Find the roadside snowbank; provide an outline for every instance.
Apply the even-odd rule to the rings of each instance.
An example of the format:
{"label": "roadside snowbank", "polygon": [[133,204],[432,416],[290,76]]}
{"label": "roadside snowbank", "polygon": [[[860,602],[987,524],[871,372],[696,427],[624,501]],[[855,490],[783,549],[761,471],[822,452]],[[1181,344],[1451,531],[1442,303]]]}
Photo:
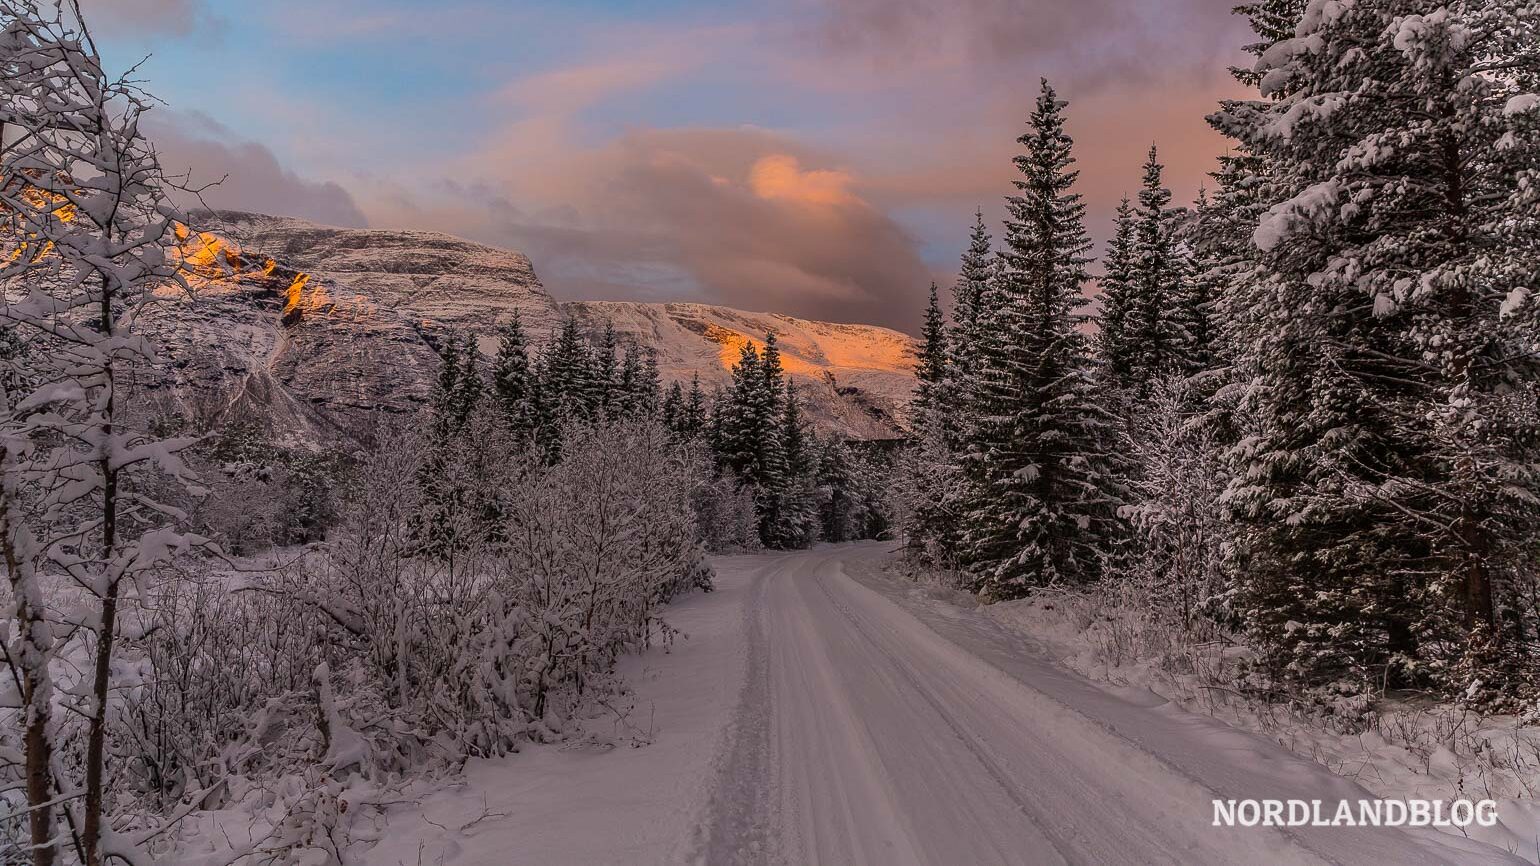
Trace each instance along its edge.
{"label": "roadside snowbank", "polygon": [[[1491,799],[1499,803],[1499,825],[1489,828],[1470,826],[1468,835],[1540,864],[1540,729],[1523,726],[1519,717],[1483,715],[1470,709],[1411,696],[1396,696],[1337,710],[1358,722],[1352,730],[1335,729],[1331,720],[1284,706],[1259,703],[1228,686],[1231,670],[1249,655],[1246,647],[1222,640],[1184,641],[1167,634],[1155,634],[1137,611],[1082,592],[1061,590],[1042,592],[1031,598],[987,605],[931,576],[906,574],[910,579],[909,599],[929,606],[948,605],[981,612],[1069,670],[1108,685],[1113,692],[1145,704],[1154,699],[1262,735],[1385,798],[1442,800]],[[891,575],[905,571],[895,554],[882,564]]]}
{"label": "roadside snowbank", "polygon": [[745,667],[744,601],[761,556],[712,560],[717,572],[715,592],[687,596],[664,609],[665,620],[681,631],[670,649],[656,648],[621,660],[618,673],[630,688],[624,704],[611,704],[582,721],[582,732],[560,743],[526,746],[520,755],[469,762],[461,780],[449,787],[391,808],[385,815],[386,830],[380,842],[358,856],[356,861],[391,866],[496,864],[542,866],[667,863],[684,862],[698,843],[696,825],[705,811],[714,776],[714,756],[720,753],[743,682]]}

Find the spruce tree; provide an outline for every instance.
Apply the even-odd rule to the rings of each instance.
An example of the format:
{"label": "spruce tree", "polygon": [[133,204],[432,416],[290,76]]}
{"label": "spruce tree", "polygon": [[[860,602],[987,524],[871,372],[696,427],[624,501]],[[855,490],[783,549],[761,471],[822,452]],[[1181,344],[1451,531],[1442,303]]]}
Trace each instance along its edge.
{"label": "spruce tree", "polygon": [[947,371],[952,381],[947,388],[951,399],[948,409],[954,412],[962,410],[961,395],[966,391],[968,378],[973,368],[972,355],[979,336],[977,330],[984,293],[989,282],[992,258],[991,239],[983,220],[982,211],[978,210],[975,215],[975,222],[971,231],[969,245],[962,256],[958,279],[953,290],[952,337],[948,345]]}
{"label": "spruce tree", "polygon": [[1536,377],[1531,300],[1536,245],[1534,177],[1537,130],[1533,115],[1535,76],[1482,74],[1481,70],[1522,67],[1534,36],[1516,3],[1474,0],[1433,10],[1414,2],[1310,5],[1296,31],[1264,48],[1255,73],[1260,99],[1229,101],[1212,121],[1265,165],[1277,195],[1252,232],[1262,285],[1241,354],[1247,366],[1245,405],[1254,428],[1231,452],[1235,475],[1225,499],[1245,529],[1239,552],[1240,608],[1268,671],[1281,680],[1315,685],[1343,678],[1457,690],[1514,687],[1522,678],[1493,679],[1488,669],[1504,656],[1513,624],[1501,597],[1502,576],[1524,569],[1536,522],[1537,456],[1533,406]]}
{"label": "spruce tree", "polygon": [[463,431],[468,427],[471,417],[478,407],[485,388],[479,366],[480,353],[475,338],[469,334],[460,336],[460,347],[455,354],[459,369],[455,376],[454,391],[448,402],[455,431]]}
{"label": "spruce tree", "polygon": [[699,438],[705,431],[707,423],[707,411],[705,398],[700,383],[699,374],[695,372],[692,376],[691,384],[681,410],[680,421],[680,430],[689,439]]}
{"label": "spruce tree", "polygon": [[639,350],[634,344],[628,344],[623,351],[622,360],[614,387],[611,401],[613,414],[618,418],[627,419],[634,418],[641,411],[643,383],[643,373],[642,362]]}
{"label": "spruce tree", "polygon": [[1116,210],[1114,237],[1109,242],[1103,265],[1104,272],[1100,282],[1102,300],[1097,345],[1102,377],[1114,391],[1131,391],[1134,385],[1136,365],[1140,351],[1135,321],[1132,313],[1136,303],[1138,287],[1135,283],[1135,215],[1129,200],[1125,195]]}
{"label": "spruce tree", "polygon": [[501,333],[498,350],[493,362],[491,373],[491,389],[504,423],[515,438],[522,440],[531,434],[537,421],[534,400],[533,375],[526,338],[519,313],[516,309],[512,317]]}
{"label": "spruce tree", "polygon": [[564,320],[556,339],[543,354],[541,389],[554,427],[573,419],[593,417],[595,411],[593,376],[591,355],[575,319],[569,317]]}
{"label": "spruce tree", "polygon": [[774,440],[779,406],[771,399],[760,354],[752,342],[746,341],[741,350],[739,361],[732,368],[730,385],[715,414],[721,440],[718,448],[726,464],[744,483],[766,487],[780,459],[769,456],[767,445]]}
{"label": "spruce tree", "polygon": [[653,416],[659,411],[660,397],[663,389],[655,350],[649,346],[643,351],[641,369],[636,379],[634,400],[638,414],[644,416]]}
{"label": "spruce tree", "polygon": [[938,299],[938,287],[933,281],[930,286],[922,336],[922,343],[919,361],[915,371],[918,381],[914,398],[915,414],[921,426],[931,422],[931,418],[943,418],[948,415],[944,397],[948,376],[948,353],[944,323]]}
{"label": "spruce tree", "polygon": [[588,385],[587,403],[591,417],[597,418],[613,416],[619,409],[619,399],[621,387],[617,356],[618,338],[612,322],[606,322],[605,329],[597,345],[592,348],[590,374]]}
{"label": "spruce tree", "polygon": [[669,387],[661,405],[660,414],[660,419],[666,429],[680,438],[686,438],[683,427],[682,417],[683,413],[684,395],[683,389],[680,383],[675,381]]}
{"label": "spruce tree", "polygon": [[788,382],[786,386],[785,406],[782,416],[782,431],[783,453],[788,478],[801,478],[810,474],[812,460],[809,450],[808,440],[809,432],[803,417],[800,403],[794,383]]}
{"label": "spruce tree", "polygon": [[1175,304],[1174,316],[1182,341],[1179,351],[1183,373],[1192,376],[1214,370],[1220,363],[1218,301],[1224,277],[1223,273],[1224,255],[1205,243],[1201,226],[1214,220],[1214,209],[1204,188],[1200,188],[1195,207],[1175,232],[1179,293]]}
{"label": "spruce tree", "polygon": [[766,336],[761,364],[765,385],[768,390],[767,396],[774,401],[779,402],[782,395],[784,372],[777,337],[772,331]]}
{"label": "spruce tree", "polygon": [[1136,395],[1147,395],[1152,382],[1178,375],[1186,369],[1180,353],[1184,340],[1177,314],[1177,303],[1181,292],[1180,270],[1175,251],[1169,206],[1172,195],[1162,184],[1163,167],[1158,161],[1157,148],[1152,144],[1143,167],[1143,177],[1134,223],[1134,252],[1131,273],[1132,291],[1125,324],[1132,355],[1131,385]]}
{"label": "spruce tree", "polygon": [[439,371],[429,399],[429,410],[432,416],[432,428],[435,444],[443,444],[455,430],[456,401],[460,391],[459,379],[461,374],[460,350],[461,346],[458,334],[452,333],[447,336],[439,353]]}
{"label": "spruce tree", "polygon": [[967,559],[977,590],[989,598],[1019,597],[1035,586],[1094,579],[1110,545],[1121,531],[1116,514],[1119,491],[1107,445],[1111,424],[1091,385],[1084,335],[1080,331],[1089,239],[1083,226],[1084,204],[1072,189],[1078,174],[1073,168],[1072,140],[1064,130],[1064,104],[1045,79],[1026,134],[1017,139],[1027,150],[1013,161],[1023,176],[1014,182],[1019,194],[1008,197],[1003,273],[991,291],[999,296],[981,325],[989,337],[980,343],[969,457],[970,475],[979,492],[969,517]]}

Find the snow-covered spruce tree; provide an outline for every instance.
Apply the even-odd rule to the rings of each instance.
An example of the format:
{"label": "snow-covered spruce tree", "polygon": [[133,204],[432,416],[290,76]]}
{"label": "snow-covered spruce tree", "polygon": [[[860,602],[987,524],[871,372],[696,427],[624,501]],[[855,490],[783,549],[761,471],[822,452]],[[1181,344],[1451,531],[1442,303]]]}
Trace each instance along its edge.
{"label": "snow-covered spruce tree", "polygon": [[948,380],[948,348],[946,330],[939,303],[937,286],[933,281],[929,287],[928,302],[922,331],[920,357],[915,372],[918,381],[912,404],[916,416],[922,418],[920,424],[929,423],[927,416],[934,416],[937,420],[947,416],[945,392]]}
{"label": "snow-covered spruce tree", "polygon": [[661,409],[662,382],[658,364],[656,351],[649,347],[641,351],[642,357],[640,373],[635,379],[633,398],[636,413],[640,416],[653,416]]}
{"label": "snow-covered spruce tree", "polygon": [[1125,195],[1116,211],[1114,236],[1109,242],[1103,262],[1103,274],[1100,280],[1101,306],[1096,344],[1102,378],[1112,391],[1117,392],[1128,388],[1134,379],[1134,370],[1138,351],[1135,323],[1130,314],[1136,302],[1137,287],[1134,280],[1135,251],[1135,215],[1129,200]]}
{"label": "snow-covered spruce tree", "polygon": [[[196,539],[174,531],[178,513],[147,496],[145,480],[153,474],[185,478],[178,454],[192,440],[158,440],[128,425],[121,386],[130,368],[155,363],[153,347],[135,328],[156,290],[180,285],[179,259],[172,252],[179,215],[167,197],[172,186],[138,125],[153,101],[127,79],[110,79],[75,5],[3,0],[0,15],[6,24],[0,44],[0,258],[0,317],[29,348],[20,391],[0,394],[0,543],[7,571],[4,705],[19,708],[21,742],[0,736],[20,753],[34,864],[53,863],[68,838],[81,861],[96,866],[112,856],[132,857],[136,841],[111,833],[107,730],[114,713],[113,667],[123,608],[144,591],[153,571]],[[77,684],[55,691],[48,665],[60,643],[84,636],[89,660]],[[57,741],[58,726],[84,723],[85,740]],[[73,587],[69,601],[47,594],[65,583]],[[67,623],[54,612],[64,604],[76,610]],[[65,719],[51,717],[55,702],[70,711]],[[73,626],[85,630],[72,637],[60,631]]]}
{"label": "snow-covered spruce tree", "polygon": [[622,351],[620,364],[614,389],[612,413],[616,419],[632,418],[640,411],[641,383],[643,377],[641,356],[635,344],[628,343]]}
{"label": "snow-covered spruce tree", "polygon": [[618,339],[612,322],[607,322],[598,343],[589,350],[592,363],[588,385],[590,389],[587,401],[593,417],[610,416],[616,411],[620,381],[617,353]]}
{"label": "snow-covered spruce tree", "polygon": [[1095,579],[1109,545],[1123,531],[1116,514],[1121,494],[1108,444],[1112,422],[1091,384],[1085,336],[1079,330],[1089,242],[1083,224],[1084,204],[1072,189],[1076,179],[1071,139],[1064,131],[1064,105],[1045,79],[1026,133],[1017,139],[1027,151],[1014,160],[1023,177],[1014,182],[1019,193],[1008,198],[1003,271],[991,292],[999,296],[982,312],[978,323],[985,336],[977,346],[974,399],[967,463],[976,494],[966,530],[967,564],[977,591],[991,599],[1019,597],[1035,586]]}
{"label": "snow-covered spruce tree", "polygon": [[802,407],[794,384],[788,379],[784,385],[784,405],[779,417],[779,433],[784,470],[783,483],[772,493],[776,497],[774,521],[769,525],[766,543],[776,547],[798,549],[810,546],[819,539],[818,491],[816,475],[819,440],[809,429],[803,418]]}
{"label": "snow-covered spruce tree", "polygon": [[779,477],[771,478],[780,465],[780,455],[769,456],[766,451],[769,446],[778,449],[776,417],[779,407],[768,390],[760,353],[752,342],[746,341],[740,352],[740,358],[731,371],[731,383],[717,409],[716,421],[720,429],[718,451],[722,455],[725,466],[739,476],[745,483],[764,486]]}
{"label": "snow-covered spruce tree", "polygon": [[681,409],[679,424],[680,432],[690,439],[698,439],[704,434],[707,423],[707,409],[706,398],[700,385],[699,374],[695,373]]}
{"label": "snow-covered spruce tree", "polygon": [[[466,472],[451,471],[461,464],[460,455],[473,447],[472,443],[485,432],[473,429],[485,387],[477,362],[479,351],[472,337],[452,332],[446,339],[440,355],[440,370],[431,396],[425,435],[425,454],[417,469],[421,507],[416,532],[423,549],[436,555],[451,555],[461,545],[455,538],[468,531],[480,532],[483,527],[473,527],[457,518],[478,508],[488,510],[494,508],[491,497],[475,495],[478,485],[470,483]],[[487,513],[487,521],[494,521],[493,514]]]}
{"label": "snow-covered spruce tree", "polygon": [[1503,639],[1502,587],[1533,567],[1526,557],[1537,527],[1534,415],[1520,408],[1535,400],[1535,327],[1528,294],[1535,280],[1536,47],[1534,10],[1505,0],[1475,0],[1431,8],[1421,3],[1312,0],[1294,34],[1264,50],[1255,70],[1262,99],[1228,102],[1212,121],[1264,162],[1282,193],[1253,231],[1265,287],[1245,351],[1252,367],[1244,407],[1255,428],[1230,454],[1236,469],[1226,502],[1245,527],[1238,565],[1242,611],[1273,678],[1312,685],[1345,677],[1361,688],[1382,683],[1435,685],[1450,690],[1520,688],[1532,679],[1515,675]]}
{"label": "snow-covered spruce tree", "polygon": [[802,415],[802,408],[795,384],[788,380],[785,387],[785,405],[782,416],[782,450],[788,476],[794,478],[805,476],[812,472],[815,460],[811,454],[816,442],[810,442],[813,437]]}
{"label": "snow-covered spruce tree", "polygon": [[968,248],[963,253],[957,281],[953,288],[951,339],[947,343],[946,369],[948,381],[945,390],[948,399],[947,412],[956,418],[951,427],[954,448],[957,433],[961,432],[961,419],[956,416],[966,412],[966,397],[973,368],[973,353],[979,340],[978,323],[984,295],[989,282],[992,258],[991,239],[979,209],[975,215]]}
{"label": "snow-covered spruce tree", "polygon": [[660,406],[660,418],[665,427],[677,437],[683,438],[681,427],[681,418],[684,399],[683,386],[676,381],[671,383],[667,390]]}
{"label": "snow-covered spruce tree", "polygon": [[542,353],[540,384],[542,397],[546,404],[551,426],[558,427],[571,420],[595,418],[602,395],[601,390],[593,382],[599,377],[595,371],[598,366],[574,318],[569,317],[564,320],[555,340]]}
{"label": "snow-covered spruce tree", "polygon": [[1127,318],[1130,344],[1133,348],[1131,380],[1126,384],[1137,397],[1147,394],[1152,382],[1188,372],[1182,353],[1185,337],[1180,325],[1178,305],[1183,290],[1181,280],[1182,272],[1173,235],[1173,212],[1169,207],[1172,195],[1163,185],[1163,167],[1158,161],[1157,148],[1152,144],[1143,167],[1143,177],[1135,215],[1133,260],[1131,274],[1133,290]]}
{"label": "snow-covered spruce tree", "polygon": [[[957,521],[955,473],[944,470],[956,463],[954,443],[960,430],[957,415],[958,399],[953,391],[968,385],[952,367],[957,354],[951,349],[939,306],[936,285],[932,283],[929,294],[914,399],[914,437],[901,461],[904,507],[903,525],[909,554],[932,565],[950,565],[955,556]],[[969,330],[976,328],[973,279],[983,279],[982,273],[964,274],[958,285],[955,302],[969,321]],[[975,243],[964,255],[964,271],[972,266],[981,270],[986,264],[975,248],[982,236],[982,245],[987,252],[988,239],[980,223],[975,230]],[[826,528],[837,524],[826,518]]]}
{"label": "snow-covered spruce tree", "polygon": [[521,317],[516,309],[509,322],[502,330],[491,370],[491,390],[503,420],[514,440],[522,440],[531,436],[538,421],[533,370],[530,362],[528,341],[522,326]]}
{"label": "snow-covered spruce tree", "polygon": [[1183,362],[1183,373],[1188,376],[1202,375],[1220,366],[1218,303],[1224,279],[1222,267],[1226,256],[1222,252],[1205,243],[1199,227],[1214,220],[1214,210],[1205,189],[1200,188],[1193,210],[1185,215],[1174,231],[1178,266],[1182,269],[1179,280],[1180,291],[1175,306],[1175,320],[1183,339],[1179,352]]}

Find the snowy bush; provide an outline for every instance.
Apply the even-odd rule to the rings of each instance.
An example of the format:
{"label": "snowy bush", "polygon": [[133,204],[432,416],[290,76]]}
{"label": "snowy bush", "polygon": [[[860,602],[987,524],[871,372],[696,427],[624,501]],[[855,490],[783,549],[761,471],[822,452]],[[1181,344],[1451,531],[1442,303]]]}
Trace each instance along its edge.
{"label": "snowy bush", "polygon": [[[693,497],[693,503],[703,542],[707,550],[720,553],[737,553],[754,552],[761,548],[755,502],[753,492],[729,475],[719,475],[697,485]],[[703,466],[709,473],[710,466]]]}
{"label": "snowy bush", "polygon": [[1124,508],[1132,529],[1118,579],[1143,586],[1151,610],[1174,613],[1183,624],[1194,624],[1201,617],[1225,621],[1228,586],[1224,563],[1230,530],[1219,501],[1227,482],[1213,432],[1197,413],[1185,409],[1179,382],[1155,382],[1148,397],[1135,412],[1127,448],[1141,470],[1131,484],[1133,504]]}

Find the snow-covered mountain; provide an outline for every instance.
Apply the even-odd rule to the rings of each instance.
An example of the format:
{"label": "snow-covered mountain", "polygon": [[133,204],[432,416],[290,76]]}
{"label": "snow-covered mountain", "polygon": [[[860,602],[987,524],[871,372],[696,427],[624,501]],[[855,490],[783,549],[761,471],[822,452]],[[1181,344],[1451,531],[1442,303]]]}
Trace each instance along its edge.
{"label": "snow-covered mountain", "polygon": [[200,224],[201,234],[186,239],[184,253],[195,266],[194,298],[169,301],[154,314],[173,327],[158,329],[172,362],[173,388],[165,390],[184,412],[207,418],[234,415],[269,418],[279,436],[300,444],[352,440],[378,424],[378,416],[409,413],[427,398],[437,367],[437,349],[450,329],[472,332],[489,355],[495,348],[497,331],[517,310],[536,341],[543,340],[569,313],[594,332],[613,322],[620,336],[656,351],[665,382],[699,375],[707,387],[725,382],[744,342],[777,333],[788,373],[797,381],[813,423],[828,433],[866,439],[900,435],[913,385],[914,341],[906,335],[880,327],[824,323],[708,305],[617,302],[558,302],[544,290],[527,256],[433,232],[343,229],[282,217],[219,211]]}
{"label": "snow-covered mountain", "polygon": [[706,386],[726,383],[746,341],[762,349],[765,336],[775,332],[785,369],[807,404],[809,419],[820,428],[863,439],[895,437],[907,419],[907,403],[914,388],[915,342],[910,336],[881,327],[809,321],[779,314],[746,312],[726,307],[691,303],[653,303],[600,301],[566,303],[563,308],[593,331],[612,321],[620,338],[654,348],[664,380],[686,380],[698,373]]}

